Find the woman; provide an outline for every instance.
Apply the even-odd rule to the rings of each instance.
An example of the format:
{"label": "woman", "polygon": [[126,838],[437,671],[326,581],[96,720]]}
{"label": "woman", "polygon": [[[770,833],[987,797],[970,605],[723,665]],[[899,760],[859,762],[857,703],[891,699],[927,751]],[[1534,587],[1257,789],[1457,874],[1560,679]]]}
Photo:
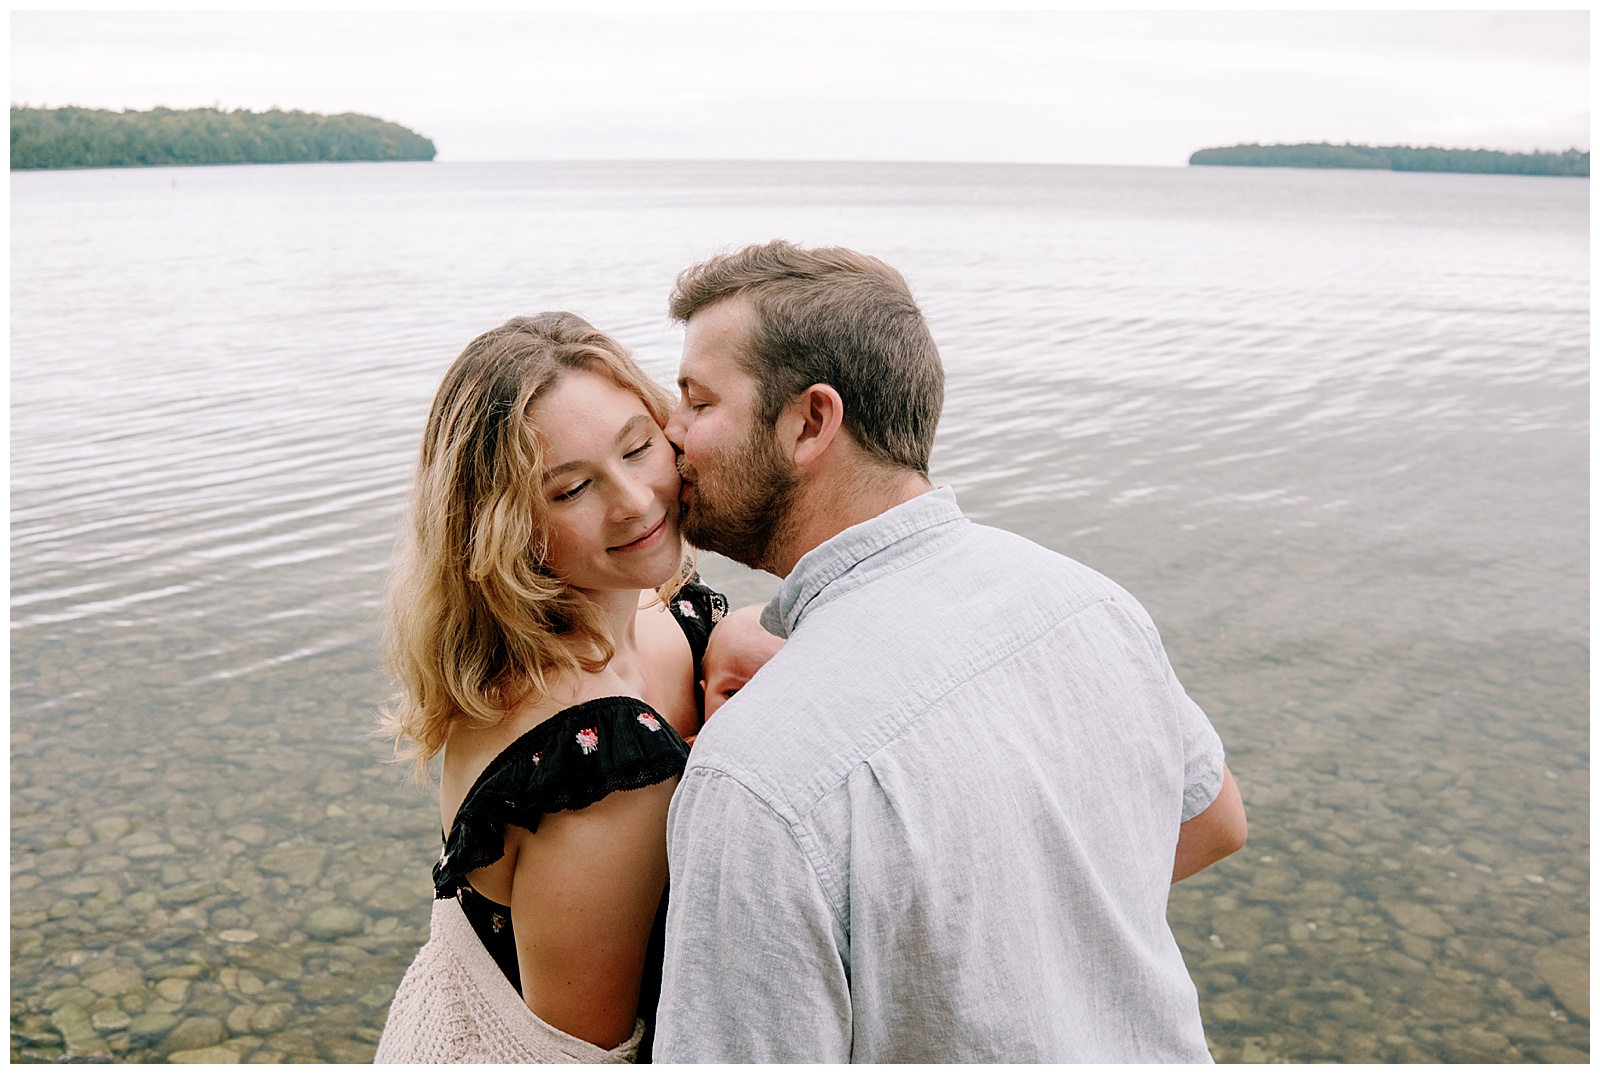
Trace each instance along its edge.
{"label": "woman", "polygon": [[472,341],[447,373],[432,405],[392,590],[388,661],[399,690],[383,729],[421,770],[441,753],[440,803],[445,847],[434,872],[436,895],[430,938],[399,988],[376,1056],[379,1062],[530,1061],[627,1061],[646,1056],[659,981],[666,870],[665,826],[668,803],[700,721],[696,686],[707,634],[727,603],[687,574],[678,529],[680,475],[663,432],[671,402],[616,342],[569,312],[514,319]]}

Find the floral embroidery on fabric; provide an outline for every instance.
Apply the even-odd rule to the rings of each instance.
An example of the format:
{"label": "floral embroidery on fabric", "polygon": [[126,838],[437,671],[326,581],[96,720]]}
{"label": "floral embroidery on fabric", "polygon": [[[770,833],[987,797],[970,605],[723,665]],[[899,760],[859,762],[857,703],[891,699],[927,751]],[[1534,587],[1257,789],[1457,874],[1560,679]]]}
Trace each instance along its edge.
{"label": "floral embroidery on fabric", "polygon": [[[448,898],[465,886],[467,874],[504,858],[507,825],[536,833],[546,815],[588,807],[614,793],[651,786],[682,774],[688,750],[678,734],[668,734],[668,720],[642,699],[614,695],[583,702],[530,729],[489,762],[458,809],[432,872],[435,898]],[[472,919],[484,938],[491,938],[490,910],[473,901]],[[501,939],[515,931],[505,907],[498,908],[509,919]],[[649,716],[661,730],[648,729],[640,716]],[[609,734],[622,736],[614,745],[604,741]],[[702,609],[701,624],[710,618]]]}
{"label": "floral embroidery on fabric", "polygon": [[494,913],[490,916],[492,931],[497,934],[501,932],[507,925],[508,921],[504,914]]}
{"label": "floral embroidery on fabric", "polygon": [[660,729],[659,721],[653,716],[647,713],[642,713],[637,716],[638,722],[651,732],[658,732]]}
{"label": "floral embroidery on fabric", "polygon": [[698,618],[698,615],[694,608],[693,604],[687,600],[681,600],[679,604],[680,611],[686,616],[690,618]]}

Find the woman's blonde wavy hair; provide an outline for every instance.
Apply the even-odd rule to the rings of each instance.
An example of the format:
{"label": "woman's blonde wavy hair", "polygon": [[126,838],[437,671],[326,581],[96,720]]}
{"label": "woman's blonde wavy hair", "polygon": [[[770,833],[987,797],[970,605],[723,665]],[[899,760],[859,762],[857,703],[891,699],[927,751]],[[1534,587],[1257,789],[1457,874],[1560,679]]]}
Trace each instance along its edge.
{"label": "woman's blonde wavy hair", "polygon": [[[571,370],[599,373],[638,397],[659,425],[665,426],[672,406],[669,394],[646,375],[621,345],[573,313],[549,312],[514,319],[475,338],[450,367],[434,399],[421,446],[407,524],[402,528],[389,587],[386,663],[398,691],[382,714],[378,735],[395,741],[395,760],[412,762],[420,778],[444,745],[454,720],[493,726],[522,703],[547,697],[556,681],[575,674],[600,672],[615,653],[613,638],[596,606],[545,568],[547,502],[542,494],[545,440],[530,420],[531,408]],[[669,601],[693,569],[688,559],[681,570],[657,592]]]}

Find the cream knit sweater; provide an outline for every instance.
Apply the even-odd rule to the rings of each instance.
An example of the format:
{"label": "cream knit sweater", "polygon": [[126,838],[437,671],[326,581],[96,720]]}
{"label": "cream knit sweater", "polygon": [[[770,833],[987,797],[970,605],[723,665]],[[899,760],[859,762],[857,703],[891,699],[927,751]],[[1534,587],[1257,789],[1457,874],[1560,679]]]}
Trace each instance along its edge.
{"label": "cream knit sweater", "polygon": [[646,1025],[638,1020],[631,1039],[607,1051],[552,1027],[532,1013],[484,947],[455,899],[440,899],[433,903],[430,936],[400,983],[376,1052],[374,1063],[633,1063]]}

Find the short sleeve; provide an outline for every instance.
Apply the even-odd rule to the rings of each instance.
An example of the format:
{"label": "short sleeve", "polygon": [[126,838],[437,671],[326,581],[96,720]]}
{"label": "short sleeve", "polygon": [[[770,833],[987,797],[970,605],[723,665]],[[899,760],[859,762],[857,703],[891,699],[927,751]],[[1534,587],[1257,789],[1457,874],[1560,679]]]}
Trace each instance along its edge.
{"label": "short sleeve", "polygon": [[1186,822],[1209,807],[1220,792],[1223,784],[1224,751],[1220,738],[1199,706],[1178,685],[1180,725],[1184,754],[1184,784],[1182,821]]}
{"label": "short sleeve", "polygon": [[1178,679],[1154,625],[1140,607],[1139,622],[1165,677],[1176,715],[1184,773],[1181,816],[1180,821],[1187,822],[1210,806],[1222,789],[1225,758],[1222,742],[1203,710],[1191,699]]}
{"label": "short sleeve", "polygon": [[515,740],[485,768],[458,809],[433,873],[436,898],[452,898],[469,872],[498,860],[504,853],[505,827],[511,825],[536,833],[542,817],[548,813],[585,808],[612,793],[654,785],[682,774],[689,748],[666,720],[642,700],[607,696],[562,711]]}

